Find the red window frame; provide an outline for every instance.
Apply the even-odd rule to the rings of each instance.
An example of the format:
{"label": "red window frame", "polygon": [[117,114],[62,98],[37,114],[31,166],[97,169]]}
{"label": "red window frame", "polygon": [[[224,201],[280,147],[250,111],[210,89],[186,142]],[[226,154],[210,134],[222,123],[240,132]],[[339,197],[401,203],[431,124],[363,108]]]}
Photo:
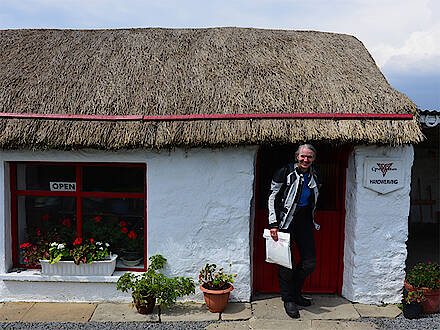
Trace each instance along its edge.
{"label": "red window frame", "polygon": [[[82,237],[82,197],[88,197],[115,198],[123,198],[144,199],[144,268],[121,268],[117,267],[116,270],[139,271],[145,271],[147,268],[147,187],[146,179],[147,175],[147,169],[146,164],[138,163],[119,163],[115,162],[111,163],[100,162],[88,163],[62,162],[55,162],[22,161],[18,162],[10,162],[10,181],[11,203],[11,223],[12,245],[12,256],[14,267],[39,268],[42,267],[30,267],[19,263],[18,258],[18,225],[17,216],[18,212],[17,205],[17,196],[68,196],[76,198],[77,230],[78,236]],[[82,173],[81,169],[87,166],[124,167],[140,167],[144,168],[144,193],[117,193],[95,192],[82,192]],[[31,165],[73,166],[76,172],[76,186],[77,188],[75,192],[59,192],[47,191],[17,190],[17,164]]]}

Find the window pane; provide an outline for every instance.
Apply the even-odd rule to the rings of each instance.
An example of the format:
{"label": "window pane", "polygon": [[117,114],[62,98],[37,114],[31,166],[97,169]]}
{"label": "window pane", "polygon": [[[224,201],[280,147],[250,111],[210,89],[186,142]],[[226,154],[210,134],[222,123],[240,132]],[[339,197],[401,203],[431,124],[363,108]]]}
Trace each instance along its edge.
{"label": "window pane", "polygon": [[83,169],[83,191],[90,192],[116,192],[139,193],[144,192],[144,183],[145,171],[143,167],[127,167],[85,166]]}
{"label": "window pane", "polygon": [[57,191],[75,191],[74,185],[75,183],[75,168],[72,166],[40,165],[33,165],[17,164],[17,190]]}
{"label": "window pane", "polygon": [[100,198],[88,197],[82,199],[83,205],[83,238],[88,239],[93,238],[94,240],[110,244],[110,249],[112,253],[117,253],[119,257],[117,267],[143,267],[144,247],[144,199],[112,198]]}
{"label": "window pane", "polygon": [[[68,243],[73,241],[77,235],[76,232],[76,198],[72,197],[53,197],[31,196],[17,196],[18,218],[18,242],[19,246],[24,243],[39,244],[46,244],[56,240]],[[20,253],[19,259],[22,264],[23,259]]]}

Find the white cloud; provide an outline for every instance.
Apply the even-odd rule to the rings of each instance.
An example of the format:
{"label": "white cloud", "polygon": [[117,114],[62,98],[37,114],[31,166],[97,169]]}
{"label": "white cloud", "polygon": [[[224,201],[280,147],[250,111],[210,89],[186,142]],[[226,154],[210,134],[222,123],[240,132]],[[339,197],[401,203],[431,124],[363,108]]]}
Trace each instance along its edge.
{"label": "white cloud", "polygon": [[382,43],[371,49],[372,52],[379,66],[392,66],[395,70],[400,69],[406,71],[413,69],[421,70],[429,72],[433,70],[440,73],[440,24],[436,24],[429,29],[422,31],[412,32],[402,46],[396,47]]}

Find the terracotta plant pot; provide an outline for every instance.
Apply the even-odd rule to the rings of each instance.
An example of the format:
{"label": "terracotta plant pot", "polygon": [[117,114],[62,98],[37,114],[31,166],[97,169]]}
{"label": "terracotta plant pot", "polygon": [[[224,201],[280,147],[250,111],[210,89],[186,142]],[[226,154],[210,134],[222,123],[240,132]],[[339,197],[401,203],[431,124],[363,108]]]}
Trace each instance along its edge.
{"label": "terracotta plant pot", "polygon": [[153,312],[155,305],[156,297],[154,296],[143,296],[143,302],[132,296],[133,297],[133,301],[138,313],[143,314],[150,314]]}
{"label": "terracotta plant pot", "polygon": [[415,288],[410,284],[405,281],[404,286],[407,291],[421,289],[423,290],[423,293],[426,299],[425,301],[421,303],[422,307],[422,313],[427,314],[437,313],[439,311],[440,307],[440,289],[430,289],[425,287],[419,288]]}
{"label": "terracotta plant pot", "polygon": [[422,310],[422,304],[420,303],[413,303],[409,304],[403,303],[403,314],[405,318],[410,319],[416,319],[420,318]]}
{"label": "terracotta plant pot", "polygon": [[228,303],[230,292],[234,289],[232,285],[231,284],[229,288],[222,290],[212,290],[204,288],[201,284],[200,288],[204,295],[205,302],[209,310],[216,313],[218,312],[222,312],[225,308]]}

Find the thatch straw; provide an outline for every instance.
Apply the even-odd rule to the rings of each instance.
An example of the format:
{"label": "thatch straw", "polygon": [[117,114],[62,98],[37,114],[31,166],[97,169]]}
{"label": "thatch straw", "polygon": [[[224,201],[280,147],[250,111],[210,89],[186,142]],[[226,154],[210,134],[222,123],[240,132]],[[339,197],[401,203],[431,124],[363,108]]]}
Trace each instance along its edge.
{"label": "thatch straw", "polygon": [[[352,36],[328,33],[232,28],[215,28],[211,29],[146,29],[79,31],[65,30],[0,30],[0,112],[112,115],[136,115],[248,113],[416,113],[416,105],[405,96],[390,87],[362,43]],[[63,149],[92,148],[112,150],[126,148],[154,148],[293,143],[306,140],[322,140],[338,142],[398,144],[420,142],[423,137],[417,121],[365,120],[251,120],[163,122],[80,122],[31,119],[1,119],[0,124],[0,148]]]}

